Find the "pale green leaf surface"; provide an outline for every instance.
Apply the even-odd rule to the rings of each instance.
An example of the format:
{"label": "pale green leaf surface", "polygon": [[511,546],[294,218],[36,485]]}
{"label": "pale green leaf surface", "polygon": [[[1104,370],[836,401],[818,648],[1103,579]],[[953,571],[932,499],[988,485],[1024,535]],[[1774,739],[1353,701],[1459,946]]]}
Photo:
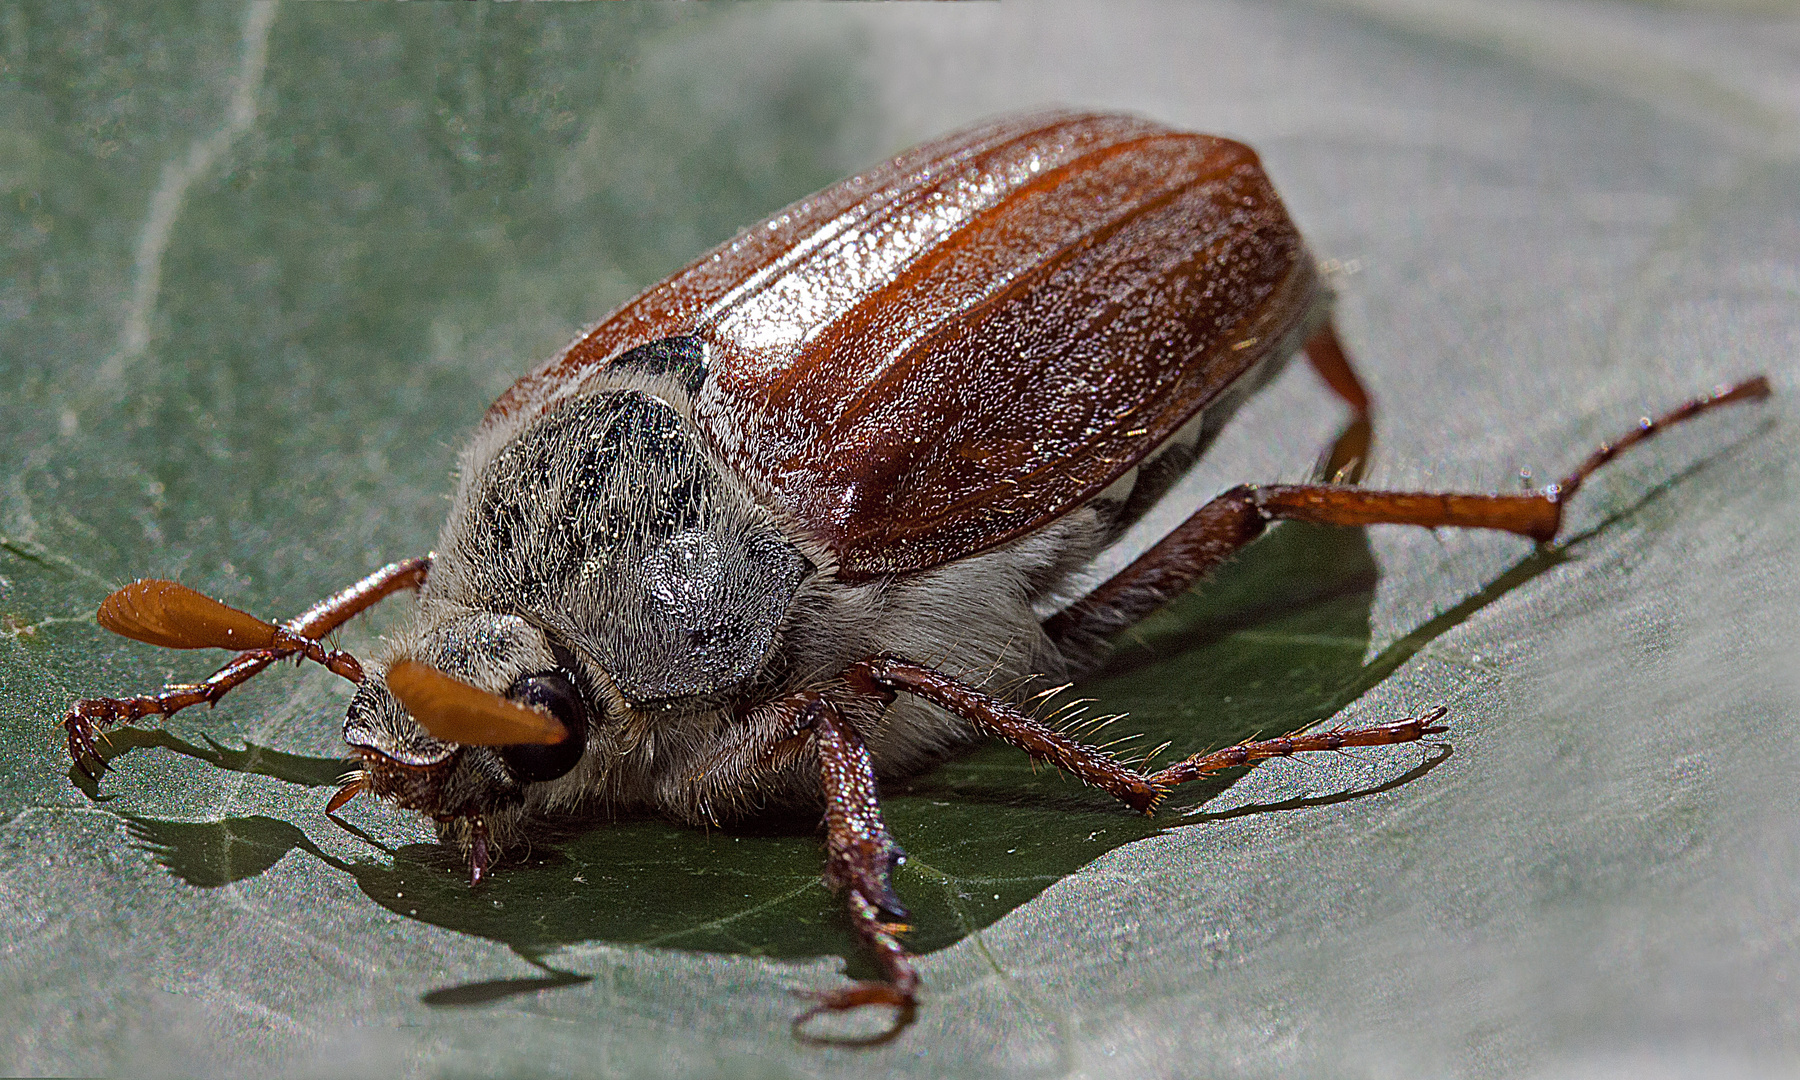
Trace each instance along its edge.
{"label": "pale green leaf surface", "polygon": [[[1290,3],[669,8],[11,5],[0,22],[0,746],[0,1072],[81,1074],[956,1076],[1770,1075],[1800,1063],[1800,806],[1796,803],[1796,359],[1800,348],[1800,24],[1778,10],[1382,0]],[[1182,793],[1151,822],[993,746],[887,791],[888,822],[914,858],[899,876],[927,989],[919,1023],[888,1047],[861,1052],[804,1047],[787,1033],[795,997],[869,968],[822,883],[812,821],[703,832],[634,820],[549,836],[476,893],[422,824],[367,800],[326,821],[347,687],[316,670],[270,672],[214,709],[117,736],[115,766],[96,791],[73,782],[55,722],[71,699],[196,678],[212,659],[108,638],[90,619],[107,590],[134,577],[172,577],[262,616],[284,617],[374,566],[430,547],[459,441],[501,388],[630,294],[769,210],[913,142],[990,114],[1049,103],[1126,109],[1255,144],[1340,293],[1341,325],[1380,404],[1373,484],[1479,491],[1552,475],[1640,415],[1753,370],[1773,375],[1777,399],[1673,433],[1610,468],[1575,504],[1565,547],[1451,532],[1279,530],[1199,594],[1129,635],[1112,667],[1080,688],[1150,746],[1187,752],[1318,721],[1372,723],[1446,704],[1451,733],[1426,745],[1274,764]],[[1196,498],[1243,480],[1300,479],[1342,417],[1298,365],[1248,407],[1192,479]],[[397,610],[354,623],[339,644],[365,652]]]}

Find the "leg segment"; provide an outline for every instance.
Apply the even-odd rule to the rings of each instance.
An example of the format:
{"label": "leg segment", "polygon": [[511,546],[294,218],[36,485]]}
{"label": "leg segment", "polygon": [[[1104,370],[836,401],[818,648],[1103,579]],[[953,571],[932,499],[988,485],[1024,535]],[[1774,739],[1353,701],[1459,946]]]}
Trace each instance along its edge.
{"label": "leg segment", "polygon": [[1304,351],[1310,364],[1330,389],[1351,408],[1352,419],[1320,461],[1315,475],[1330,483],[1357,483],[1366,468],[1372,449],[1371,401],[1336,334],[1334,324],[1328,320],[1305,344]]}
{"label": "leg segment", "polygon": [[863,742],[828,700],[814,692],[800,708],[799,727],[813,730],[826,806],[827,884],[845,892],[851,917],[860,938],[878,962],[888,982],[860,982],[820,995],[816,1005],[793,1021],[797,1035],[808,1020],[822,1012],[844,1011],[877,1004],[894,1006],[899,1012],[891,1029],[866,1042],[885,1042],[911,1023],[915,1015],[918,977],[897,935],[905,930],[906,910],[891,886],[891,873],[904,859],[904,853],[886,828],[880,813],[873,764]]}
{"label": "leg segment", "polygon": [[[72,764],[93,780],[105,766],[96,741],[102,729],[120,722],[133,722],[147,715],[168,716],[188,706],[216,703],[226,693],[297,650],[271,649],[242,652],[201,683],[169,687],[156,694],[121,698],[87,699],[74,702],[63,719]],[[387,565],[349,587],[317,603],[283,626],[304,639],[317,640],[384,598],[405,589],[419,589],[429,571],[430,555]]]}
{"label": "leg segment", "polygon": [[1095,787],[1102,788],[1135,810],[1149,814],[1164,792],[1138,773],[1096,749],[1060,733],[1005,702],[969,686],[940,671],[894,657],[878,657],[856,664],[846,675],[853,686],[873,696],[891,697],[895,691],[904,691],[930,701],[963,718],[985,734],[1003,740]]}
{"label": "leg segment", "polygon": [[1443,733],[1448,729],[1437,722],[1447,714],[1447,708],[1439,707],[1422,716],[1367,728],[1351,730],[1336,729],[1317,733],[1300,733],[1275,739],[1251,742],[1191,757],[1152,774],[1148,781],[1165,790],[1218,770],[1255,764],[1265,759],[1312,751],[1331,751],[1351,747],[1387,745],[1418,740],[1427,735]]}
{"label": "leg segment", "polygon": [[402,590],[422,588],[428,575],[433,557],[429,554],[389,564],[335,594],[316,603],[287,624],[288,628],[305,637],[319,638],[342,625],[361,612]]}
{"label": "leg segment", "polygon": [[1336,333],[1334,323],[1328,319],[1304,344],[1304,351],[1310,364],[1332,391],[1344,401],[1358,418],[1367,418],[1371,412],[1371,401]]}
{"label": "leg segment", "polygon": [[905,854],[889,833],[881,817],[872,762],[860,737],[824,698],[815,698],[804,707],[799,724],[814,731],[825,795],[828,859],[826,878],[833,888],[847,889],[864,897],[886,921],[901,925],[909,915],[891,886],[890,875],[905,859]]}
{"label": "leg segment", "polygon": [[1625,449],[1674,424],[1725,404],[1767,397],[1771,389],[1766,378],[1759,376],[1690,402],[1656,419],[1643,418],[1632,432],[1599,448],[1566,478],[1534,494],[1476,495],[1370,491],[1335,485],[1240,486],[1216,498],[1113,578],[1045,623],[1045,630],[1057,643],[1108,638],[1160,608],[1264,531],[1271,520],[1296,520],[1331,525],[1410,524],[1436,528],[1448,526],[1503,530],[1548,543],[1561,525],[1563,507],[1588,476]]}

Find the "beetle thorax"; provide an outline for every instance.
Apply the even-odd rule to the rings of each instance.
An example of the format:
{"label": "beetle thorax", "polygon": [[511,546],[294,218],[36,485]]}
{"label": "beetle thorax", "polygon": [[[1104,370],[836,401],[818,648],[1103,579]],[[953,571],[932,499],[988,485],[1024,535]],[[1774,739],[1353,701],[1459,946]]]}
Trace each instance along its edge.
{"label": "beetle thorax", "polygon": [[633,706],[725,693],[756,677],[771,654],[785,611],[809,564],[761,509],[719,471],[687,420],[667,402],[638,390],[614,390],[572,400],[538,419],[466,481],[444,531],[428,594],[431,599],[523,618],[606,678]]}
{"label": "beetle thorax", "polygon": [[377,791],[439,817],[483,811],[501,831],[520,811],[571,810],[593,803],[652,804],[658,740],[702,738],[728,723],[733,703],[750,687],[781,679],[780,632],[789,607],[811,565],[760,506],[720,471],[688,420],[664,399],[640,389],[614,389],[573,398],[528,423],[479,461],[472,450],[430,575],[411,623],[389,641],[379,670],[405,659],[416,661],[498,695],[543,672],[559,673],[582,694],[591,720],[585,761],[551,782],[531,783],[496,750],[439,743],[415,724],[379,678],[366,681],[346,717],[346,737],[370,762],[432,769],[431,791],[400,770]]}

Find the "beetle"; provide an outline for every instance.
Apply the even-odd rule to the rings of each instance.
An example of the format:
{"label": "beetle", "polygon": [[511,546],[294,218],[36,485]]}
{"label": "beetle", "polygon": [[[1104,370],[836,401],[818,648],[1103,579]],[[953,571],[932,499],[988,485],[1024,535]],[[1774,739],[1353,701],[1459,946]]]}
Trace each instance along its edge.
{"label": "beetle", "polygon": [[[1093,665],[1111,636],[1166,604],[1277,521],[1496,528],[1548,543],[1582,481],[1622,449],[1709,408],[1770,393],[1760,376],[1694,400],[1600,447],[1557,485],[1519,494],[1427,494],[1356,487],[1371,446],[1371,403],[1330,322],[1330,292],[1251,148],[1129,116],[1060,112],[1005,118],[931,142],[789,206],[641,294],[513,385],[491,406],[459,460],[453,506],[433,554],[389,565],[279,626],[168,581],[138,581],[109,596],[97,615],[103,627],[161,647],[231,649],[238,655],[204,682],[143,696],[76,701],[63,719],[72,761],[97,780],[103,729],[218,698],[280,658],[308,657],[356,684],[343,732],[361,767],[327,805],[331,814],[361,790],[430,817],[478,882],[538,817],[639,811],[694,824],[720,823],[770,805],[824,810],[826,875],[884,976],[823,993],[795,1027],[821,1012],[891,1005],[896,1033],[915,1015],[919,980],[900,938],[907,912],[890,879],[904,852],[882,823],[877,786],[922,770],[981,736],[1002,739],[1148,814],[1173,787],[1210,772],[1295,753],[1408,742],[1445,731],[1445,709],[1361,729],[1300,733],[1196,755],[1151,773],[1133,768],[1038,718],[1019,688],[1029,675],[1065,679]],[[1302,354],[1352,414],[1317,483],[1235,487],[1211,500],[1097,588],[1075,589],[1084,568],[1170,490],[1235,409],[1294,356]],[[415,611],[368,667],[320,639],[379,599],[417,589]]]}

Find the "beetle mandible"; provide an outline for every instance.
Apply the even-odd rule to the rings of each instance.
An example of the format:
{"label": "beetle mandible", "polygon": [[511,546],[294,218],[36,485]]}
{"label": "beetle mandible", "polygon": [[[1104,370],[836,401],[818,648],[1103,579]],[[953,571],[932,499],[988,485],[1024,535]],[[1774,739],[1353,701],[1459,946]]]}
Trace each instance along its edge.
{"label": "beetle mandible", "polygon": [[[907,913],[889,878],[904,854],[881,820],[877,784],[919,771],[980,736],[1002,739],[1147,813],[1175,786],[1212,771],[1300,752],[1408,742],[1442,731],[1443,710],[1375,726],[1250,742],[1143,773],[1035,718],[1013,690],[1032,674],[1066,678],[1098,658],[1107,639],[1172,600],[1276,521],[1494,528],[1549,542],[1581,481],[1623,448],[1710,407],[1769,394],[1761,376],[1695,400],[1601,447],[1561,482],[1533,493],[1472,495],[1371,491],[1354,486],[1370,448],[1370,402],[1329,321],[1330,292],[1250,148],[1128,116],[1055,113],[1007,118],[945,137],[791,205],[638,296],[500,396],[461,455],[452,510],[433,554],[389,565],[278,626],[166,581],[139,581],[111,595],[98,612],[102,626],[153,645],[228,648],[238,655],[205,682],[145,696],[77,701],[63,719],[73,762],[92,776],[105,767],[96,741],[105,726],[212,701],[282,657],[307,656],[357,684],[343,732],[361,767],[327,807],[330,813],[361,790],[432,817],[441,840],[465,851],[473,883],[543,815],[640,811],[705,825],[774,804],[825,809],[826,872],[886,978],[829,991],[802,1017],[884,1003],[910,1022],[920,983],[898,933]],[[1295,354],[1303,354],[1352,415],[1318,483],[1234,488],[1213,499],[1116,575],[1067,603],[1068,582],[1174,484],[1236,407]],[[380,599],[411,588],[416,611],[368,669],[320,639]]]}

